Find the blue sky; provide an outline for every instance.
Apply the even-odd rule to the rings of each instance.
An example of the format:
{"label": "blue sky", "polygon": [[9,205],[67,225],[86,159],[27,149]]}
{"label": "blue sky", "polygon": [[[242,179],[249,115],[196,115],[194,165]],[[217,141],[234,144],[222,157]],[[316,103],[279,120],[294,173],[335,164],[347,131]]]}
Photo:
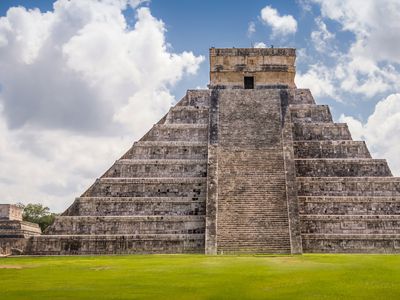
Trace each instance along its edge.
{"label": "blue sky", "polygon": [[206,86],[208,82],[208,48],[213,47],[235,47],[268,46],[297,48],[297,87],[310,88],[318,104],[329,104],[336,121],[348,123],[354,138],[366,140],[374,156],[378,158],[387,158],[395,174],[400,174],[399,142],[400,122],[400,27],[400,4],[398,0],[306,0],[282,1],[254,0],[250,1],[206,0],[95,0],[21,1],[1,0],[0,6],[0,167],[4,172],[0,177],[0,198],[7,202],[42,202],[55,209],[63,209],[77,196],[155,122],[189,89]]}

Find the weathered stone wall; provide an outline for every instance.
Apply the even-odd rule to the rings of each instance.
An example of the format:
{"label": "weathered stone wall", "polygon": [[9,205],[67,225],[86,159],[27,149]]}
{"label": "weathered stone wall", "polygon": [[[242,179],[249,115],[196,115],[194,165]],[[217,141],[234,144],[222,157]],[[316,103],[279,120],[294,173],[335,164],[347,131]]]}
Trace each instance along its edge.
{"label": "weathered stone wall", "polygon": [[[19,220],[11,219],[0,219],[0,255],[21,254],[24,252],[26,246],[27,240],[30,236],[39,235],[42,233],[38,225],[32,223]],[[16,207],[17,212],[21,210]]]}
{"label": "weathered stone wall", "polygon": [[188,253],[204,253],[204,234],[192,234],[188,235],[170,234],[152,234],[129,235],[126,234],[122,235],[71,235],[67,236],[51,235],[44,235],[37,237],[33,237],[29,239],[26,252],[31,254],[40,255],[76,255],[123,254],[140,254],[161,253],[165,254]]}
{"label": "weathered stone wall", "polygon": [[14,237],[6,236],[0,236],[0,256],[14,255],[18,255],[24,253],[26,246],[28,242],[28,238],[25,238],[25,236],[21,236],[15,235]]}
{"label": "weathered stone wall", "polygon": [[0,220],[17,220],[22,221],[22,214],[23,210],[17,206],[16,205],[6,204],[0,204]]}
{"label": "weathered stone wall", "polygon": [[295,73],[295,68],[294,64],[296,56],[295,49],[286,48],[282,49],[255,48],[243,49],[236,48],[230,49],[226,49],[210,48],[210,86],[226,86],[243,88],[244,82],[244,76],[254,76],[255,86],[274,85],[285,85],[291,87],[295,87],[294,81]]}
{"label": "weathered stone wall", "polygon": [[303,251],[302,247],[301,232],[299,213],[299,207],[297,190],[296,175],[295,156],[293,144],[293,125],[290,104],[296,103],[302,100],[298,98],[300,93],[296,93],[297,89],[291,90],[280,90],[281,101],[282,129],[282,140],[284,161],[286,193],[289,227],[289,232],[291,248],[291,254],[301,254]]}
{"label": "weathered stone wall", "polygon": [[364,142],[353,141],[346,125],[333,123],[325,106],[310,105],[295,105],[291,107],[292,119],[295,124],[294,138],[294,148],[298,188],[299,214],[301,222],[302,241],[304,252],[353,253],[361,252],[366,253],[400,253],[400,178],[394,178],[385,160],[372,158]]}

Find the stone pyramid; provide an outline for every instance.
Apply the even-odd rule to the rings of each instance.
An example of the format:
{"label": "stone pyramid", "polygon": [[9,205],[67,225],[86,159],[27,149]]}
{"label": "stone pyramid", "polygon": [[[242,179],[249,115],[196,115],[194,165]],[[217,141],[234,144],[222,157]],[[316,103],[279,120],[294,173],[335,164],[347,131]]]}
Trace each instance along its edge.
{"label": "stone pyramid", "polygon": [[295,49],[282,48],[266,49],[222,49],[210,48],[210,84],[208,90],[191,90],[143,137],[65,211],[43,235],[30,237],[24,253],[38,255],[150,253],[204,253],[209,254],[250,253],[356,252],[387,253],[400,252],[400,178],[393,177],[385,160],[372,158],[364,142],[353,140],[346,124],[334,123],[328,106],[316,104],[309,90],[296,88],[294,83],[295,69]]}

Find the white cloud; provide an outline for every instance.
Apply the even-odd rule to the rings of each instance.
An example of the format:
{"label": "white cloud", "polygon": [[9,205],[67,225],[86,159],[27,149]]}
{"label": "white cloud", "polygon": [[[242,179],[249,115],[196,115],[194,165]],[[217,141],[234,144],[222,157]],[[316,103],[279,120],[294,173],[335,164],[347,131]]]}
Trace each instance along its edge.
{"label": "white cloud", "polygon": [[347,116],[343,114],[341,114],[341,116],[339,118],[339,122],[347,124],[351,132],[353,140],[363,140],[364,136],[364,128],[362,123],[358,120],[351,116]]}
{"label": "white cloud", "polygon": [[252,36],[256,31],[256,26],[254,22],[252,20],[250,23],[249,21],[247,32],[247,37],[250,37],[248,38],[252,37]]}
{"label": "white cloud", "polygon": [[322,54],[336,58],[331,70],[337,93],[343,92],[356,93],[371,98],[379,94],[395,92],[400,86],[400,75],[396,68],[396,64],[400,63],[400,54],[397,50],[400,45],[400,25],[397,21],[400,17],[400,2],[396,0],[384,0],[380,1],[370,0],[311,0],[321,6],[322,18],[330,19],[338,22],[344,31],[348,31],[354,34],[354,41],[348,49],[340,50],[329,48],[326,42],[333,39],[322,20],[317,24],[318,30],[312,32],[311,37],[315,49]]}
{"label": "white cloud", "polygon": [[254,48],[266,48],[267,46],[265,43],[261,42],[257,42],[254,44]]}
{"label": "white cloud", "polygon": [[318,29],[319,30],[312,31],[311,35],[311,39],[314,45],[315,49],[319,52],[328,52],[329,48],[329,43],[335,38],[335,34],[331,33],[327,28],[326,24],[323,22],[321,18],[316,18],[316,22]]}
{"label": "white cloud", "polygon": [[272,34],[274,37],[279,36],[284,36],[290,34],[294,34],[297,30],[297,22],[292,15],[285,15],[281,16],[278,11],[270,6],[265,6],[261,11],[261,19],[264,23],[272,28]]}
{"label": "white cloud", "polygon": [[296,2],[304,12],[308,12],[312,11],[312,6],[310,2],[310,0],[296,0]]}
{"label": "white cloud", "polygon": [[151,0],[129,0],[129,4],[132,8],[136,8],[141,5],[147,3],[151,2],[149,1]]}
{"label": "white cloud", "polygon": [[315,97],[320,97],[327,96],[332,98],[337,99],[337,95],[335,93],[335,89],[333,81],[331,72],[328,68],[321,64],[315,64],[310,66],[306,73],[297,72],[295,79],[296,86],[303,88],[309,88],[312,92]]}
{"label": "white cloud", "polygon": [[59,0],[54,3],[54,11],[44,13],[19,7],[10,8],[6,16],[0,18],[0,164],[0,197],[2,201],[44,202],[54,208],[61,209],[87,188],[92,180],[97,176],[131,144],[156,122],[176,100],[169,90],[186,75],[195,73],[204,58],[189,52],[173,53],[165,40],[165,26],[163,22],[154,18],[148,8],[142,7],[136,10],[136,22],[133,28],[128,27],[123,11],[129,5],[141,3],[124,0]]}
{"label": "white cloud", "polygon": [[364,139],[366,142],[373,156],[377,158],[386,158],[390,164],[392,171],[395,175],[400,176],[400,141],[399,137],[400,127],[400,94],[392,94],[378,102],[372,115],[371,114],[365,124],[353,117],[343,115],[339,118],[341,122],[347,122],[354,139]]}
{"label": "white cloud", "polygon": [[321,11],[323,16],[339,22],[345,30],[349,31],[355,34],[357,42],[352,47],[351,52],[355,55],[364,55],[370,58],[373,58],[379,61],[384,60],[394,61],[400,64],[400,54],[397,50],[400,45],[400,25],[398,21],[400,17],[400,2],[397,0],[350,0],[346,1],[340,0],[312,0],[321,5]]}

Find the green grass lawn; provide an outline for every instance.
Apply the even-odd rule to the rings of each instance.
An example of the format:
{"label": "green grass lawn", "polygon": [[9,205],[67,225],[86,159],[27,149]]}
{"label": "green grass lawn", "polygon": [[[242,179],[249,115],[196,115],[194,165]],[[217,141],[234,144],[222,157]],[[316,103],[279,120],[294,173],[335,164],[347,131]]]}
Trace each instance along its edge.
{"label": "green grass lawn", "polygon": [[313,255],[291,256],[217,256],[187,255],[148,255],[142,256],[54,257],[21,257],[0,259],[0,300],[25,299],[176,299],[400,299],[400,255]]}

